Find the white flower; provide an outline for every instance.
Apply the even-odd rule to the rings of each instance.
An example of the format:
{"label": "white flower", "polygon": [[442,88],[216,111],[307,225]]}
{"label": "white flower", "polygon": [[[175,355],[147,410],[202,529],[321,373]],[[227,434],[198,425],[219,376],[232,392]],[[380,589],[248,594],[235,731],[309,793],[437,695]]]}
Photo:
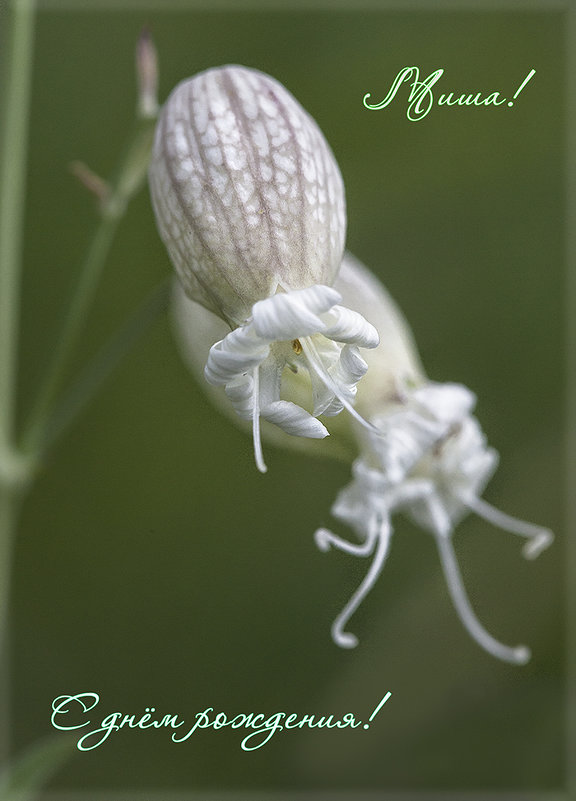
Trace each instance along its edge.
{"label": "white flower", "polygon": [[[150,173],[150,186],[158,227],[187,296],[226,321],[233,330],[211,347],[204,374],[209,383],[222,386],[239,417],[251,420],[257,468],[265,472],[260,439],[261,417],[293,435],[312,438],[323,438],[329,433],[316,416],[337,414],[345,407],[362,423],[352,406],[357,383],[367,369],[357,347],[372,348],[378,344],[377,331],[358,314],[340,306],[341,296],[331,286],[340,264],[345,238],[345,199],[342,179],[335,158],[316,123],[278,81],[257,71],[235,65],[209,70],[177,86],[164,106],[158,124]],[[292,400],[280,397],[283,370],[305,371],[310,375],[313,399],[312,415]]]}
{"label": "white flower", "polygon": [[[553,534],[548,530],[513,518],[492,507],[480,497],[498,462],[497,452],[488,447],[478,422],[472,414],[477,398],[471,391],[458,384],[438,384],[425,380],[406,331],[407,327],[385,291],[359,262],[347,256],[342,268],[342,281],[337,284],[347,302],[346,285],[354,285],[355,304],[379,329],[382,345],[369,355],[370,386],[362,387],[362,411],[381,433],[378,437],[364,427],[359,436],[361,455],[353,464],[353,480],[338,496],[332,510],[334,516],[352,527],[360,539],[360,544],[348,542],[325,529],[318,530],[315,536],[318,547],[324,550],[334,547],[357,556],[373,556],[373,561],[364,580],[332,627],[333,640],[342,647],[355,647],[357,638],[345,630],[349,620],[374,584],[386,560],[392,531],[391,518],[396,511],[404,512],[434,535],[453,603],[462,621],[472,636],[485,650],[505,661],[523,665],[531,656],[526,646],[508,647],[495,640],[477,620],[466,594],[452,545],[452,533],[460,519],[472,510],[498,527],[528,538],[522,553],[531,560],[552,542]],[[387,343],[382,331],[395,327],[398,347],[385,353]]]}
{"label": "white flower", "polygon": [[[316,415],[337,415],[345,406],[354,416],[359,417],[351,405],[356,393],[356,384],[366,371],[366,364],[359,354],[358,347],[373,348],[379,343],[375,329],[358,314],[339,305],[341,298],[338,292],[327,286],[315,286],[310,288],[277,294],[254,305],[251,318],[244,326],[240,326],[211,348],[205,371],[206,380],[213,385],[224,385],[228,397],[241,418],[252,420],[256,461],[261,472],[265,470],[261,449],[259,427],[260,417],[275,424],[289,434],[312,438],[323,438],[329,434]],[[280,397],[282,373],[287,366],[294,373],[305,367],[311,380],[314,406],[312,415],[301,407]]]}
{"label": "white flower", "polygon": [[[241,417],[226,394],[225,387],[208,383],[205,378],[205,368],[213,343],[220,341],[226,337],[228,326],[218,317],[187,297],[178,281],[174,281],[171,306],[172,329],[182,357],[210,401],[217,408],[232,422],[247,432],[252,432],[252,417],[246,413]],[[306,454],[320,447],[322,455],[328,454],[349,462],[357,453],[351,438],[347,441],[337,433],[320,441],[288,434],[278,426],[262,417],[262,439],[272,445],[297,450]],[[304,365],[304,356],[295,353],[292,342],[287,349],[291,363],[281,374],[281,397],[298,407],[312,411],[314,406],[313,387],[308,369],[300,369],[300,365]],[[340,346],[327,338],[324,343],[321,336],[313,335],[314,341],[339,351]],[[259,407],[264,408],[269,405],[261,395],[267,381],[260,381]],[[338,421],[339,417],[331,419],[331,432]],[[340,423],[336,428],[348,431],[347,427]],[[273,350],[276,354],[280,350],[274,346]],[[297,369],[294,373],[294,363]],[[347,348],[348,353],[353,349]]]}

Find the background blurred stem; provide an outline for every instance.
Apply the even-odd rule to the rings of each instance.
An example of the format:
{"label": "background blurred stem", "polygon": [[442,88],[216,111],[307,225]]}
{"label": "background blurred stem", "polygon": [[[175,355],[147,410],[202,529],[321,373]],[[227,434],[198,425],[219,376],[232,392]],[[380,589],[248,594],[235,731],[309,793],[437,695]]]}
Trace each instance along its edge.
{"label": "background blurred stem", "polygon": [[[145,181],[157,109],[156,94],[156,56],[149,34],[142,34],[137,49],[137,67],[140,89],[137,124],[111,186],[81,166],[85,185],[99,196],[101,219],[79,273],[77,286],[67,311],[57,343],[21,440],[16,435],[17,381],[23,229],[25,202],[26,164],[35,13],[35,0],[13,0],[5,40],[8,52],[4,86],[5,100],[2,106],[2,137],[0,153],[0,767],[7,765],[10,755],[10,701],[9,606],[13,549],[21,503],[31,485],[45,442],[67,366],[92,301],[117,228],[129,202]],[[113,352],[111,361],[118,360],[139,332],[143,332],[160,307],[156,301],[127,331],[126,341]],[[64,422],[68,422],[88,399],[89,391],[97,388],[110,365],[100,365],[100,374],[93,381],[88,373],[76,405],[71,404]]]}
{"label": "background blurred stem", "polygon": [[21,272],[21,260],[26,172],[27,140],[31,79],[35,2],[31,0],[14,0],[10,12],[7,39],[8,54],[6,63],[5,100],[3,107],[3,129],[0,160],[0,459],[3,452],[12,450],[14,443],[14,428]]}
{"label": "background blurred stem", "polygon": [[29,455],[39,454],[45,446],[45,434],[51,418],[68,364],[96,292],[101,274],[119,223],[123,217],[128,203],[141,187],[145,180],[154,130],[155,116],[139,120],[123,156],[120,167],[114,180],[100,199],[101,219],[79,273],[78,281],[43,381],[22,437],[22,451]]}
{"label": "background blurred stem", "polygon": [[8,610],[13,545],[22,490],[31,473],[15,451],[15,420],[20,304],[20,296],[26,167],[35,10],[35,0],[14,0],[9,10],[8,31],[6,36],[7,58],[5,63],[6,77],[4,84],[5,100],[2,110],[3,124],[0,158],[0,763],[5,764],[10,753]]}
{"label": "background blurred stem", "polygon": [[5,767],[9,760],[10,754],[11,732],[10,728],[11,716],[9,618],[8,614],[11,584],[11,573],[14,541],[17,528],[22,493],[15,489],[0,484],[0,767]]}

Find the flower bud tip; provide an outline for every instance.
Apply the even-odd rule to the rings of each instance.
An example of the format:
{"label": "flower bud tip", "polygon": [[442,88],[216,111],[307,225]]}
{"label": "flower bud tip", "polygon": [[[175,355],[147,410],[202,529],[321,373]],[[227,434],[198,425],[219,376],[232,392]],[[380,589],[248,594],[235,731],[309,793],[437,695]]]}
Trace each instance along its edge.
{"label": "flower bud tip", "polygon": [[149,29],[144,27],[139,37],[136,49],[136,69],[139,87],[138,96],[138,114],[141,119],[154,119],[157,115],[159,106],[157,94],[158,86],[158,61],[156,49]]}
{"label": "flower bud tip", "polygon": [[520,665],[524,665],[528,663],[531,659],[531,650],[526,646],[519,646],[514,649],[514,660],[516,664]]}
{"label": "flower bud tip", "polygon": [[333,629],[332,635],[334,640],[335,644],[342,648],[351,649],[356,648],[358,644],[358,638],[354,635],[350,633],[346,633],[339,630]]}

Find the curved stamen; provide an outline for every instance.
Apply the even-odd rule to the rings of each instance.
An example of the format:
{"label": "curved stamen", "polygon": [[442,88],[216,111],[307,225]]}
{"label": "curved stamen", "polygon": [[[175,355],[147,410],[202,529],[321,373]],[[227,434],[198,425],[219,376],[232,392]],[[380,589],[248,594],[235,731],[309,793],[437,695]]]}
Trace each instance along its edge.
{"label": "curved stamen", "polygon": [[464,504],[478,515],[495,526],[509,532],[529,539],[522,549],[522,554],[527,559],[536,559],[542,551],[550,546],[554,538],[553,532],[548,529],[520,520],[497,509],[483,499],[462,494],[458,496]]}
{"label": "curved stamen", "polygon": [[257,469],[262,473],[267,473],[267,467],[264,461],[262,447],[260,431],[260,410],[259,387],[259,365],[253,369],[253,393],[252,416],[252,424],[253,436],[254,452]]}
{"label": "curved stamen", "polygon": [[435,527],[435,538],[448,588],[455,608],[464,626],[476,642],[486,651],[502,661],[520,665],[526,664],[530,660],[531,654],[530,649],[525,646],[510,647],[501,643],[491,636],[483,627],[475,615],[464,587],[461,574],[452,545],[452,539],[448,532],[443,532]]}
{"label": "curved stamen", "polygon": [[352,543],[336,535],[328,529],[320,528],[314,533],[314,539],[317,546],[322,552],[327,552],[331,546],[336,548],[351,555],[358,556],[366,556],[370,554],[374,548],[375,538],[374,536],[368,538],[361,544]]}
{"label": "curved stamen", "polygon": [[367,541],[372,544],[377,541],[376,551],[370,568],[364,579],[348,603],[332,624],[332,636],[335,643],[341,647],[348,648],[354,648],[358,643],[358,638],[353,634],[344,632],[343,629],[374,585],[384,565],[389,549],[391,534],[390,519],[387,517],[379,521],[376,517]]}
{"label": "curved stamen", "polygon": [[382,431],[361,416],[344,396],[336,383],[329,374],[322,364],[321,360],[314,345],[311,341],[309,337],[302,337],[299,339],[303,351],[311,367],[325,385],[356,420],[364,427],[381,437],[384,436]]}

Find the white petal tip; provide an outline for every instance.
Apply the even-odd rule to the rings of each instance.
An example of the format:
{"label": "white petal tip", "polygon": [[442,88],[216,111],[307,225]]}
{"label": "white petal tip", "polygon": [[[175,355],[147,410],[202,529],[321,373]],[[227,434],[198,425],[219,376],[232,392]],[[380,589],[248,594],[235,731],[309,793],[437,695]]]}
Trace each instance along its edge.
{"label": "white petal tip", "polygon": [[351,649],[355,648],[358,644],[358,639],[355,635],[348,633],[344,633],[340,631],[333,631],[332,634],[333,640],[337,646],[347,649]]}
{"label": "white petal tip", "polygon": [[314,537],[315,543],[319,550],[323,552],[328,552],[330,549],[330,541],[331,533],[328,529],[320,528],[315,532]]}
{"label": "white petal tip", "polygon": [[370,330],[368,331],[366,340],[364,345],[362,346],[368,349],[372,349],[378,347],[380,343],[380,339],[379,335],[377,331],[374,327],[370,325]]}
{"label": "white petal tip", "polygon": [[254,437],[254,454],[256,466],[259,472],[263,474],[267,473],[267,467],[264,461],[259,432],[259,429],[256,435]]}
{"label": "white petal tip", "polygon": [[529,560],[534,560],[545,550],[551,545],[554,539],[554,535],[552,531],[545,529],[543,529],[540,534],[534,537],[523,546],[522,555]]}
{"label": "white petal tip", "polygon": [[319,420],[291,401],[274,401],[261,409],[261,417],[279,427],[289,435],[314,439],[322,439],[329,435],[328,430]]}
{"label": "white petal tip", "polygon": [[532,657],[531,650],[526,646],[519,646],[512,650],[512,659],[513,663],[520,665],[524,665],[528,663]]}

